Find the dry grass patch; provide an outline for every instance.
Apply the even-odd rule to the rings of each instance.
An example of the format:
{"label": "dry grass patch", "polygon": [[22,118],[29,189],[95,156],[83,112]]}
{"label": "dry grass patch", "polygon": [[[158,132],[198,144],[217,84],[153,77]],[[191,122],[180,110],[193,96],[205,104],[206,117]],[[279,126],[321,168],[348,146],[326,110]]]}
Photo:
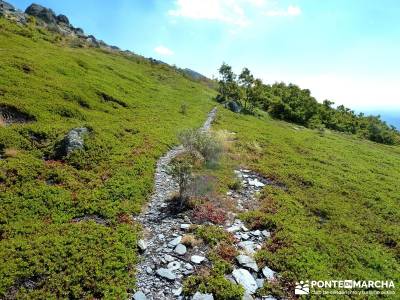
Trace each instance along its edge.
{"label": "dry grass patch", "polygon": [[192,234],[185,234],[182,238],[182,239],[181,243],[188,247],[192,248],[198,246],[199,246],[203,243],[201,239],[196,238],[196,236]]}
{"label": "dry grass patch", "polygon": [[20,151],[14,148],[8,148],[4,150],[4,157],[9,158],[15,158],[18,154],[19,152]]}

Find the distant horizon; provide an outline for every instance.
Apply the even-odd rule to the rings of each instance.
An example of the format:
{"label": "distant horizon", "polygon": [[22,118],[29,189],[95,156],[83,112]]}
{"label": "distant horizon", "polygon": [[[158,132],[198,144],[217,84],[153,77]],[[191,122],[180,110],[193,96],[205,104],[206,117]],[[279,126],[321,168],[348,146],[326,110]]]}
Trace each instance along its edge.
{"label": "distant horizon", "polygon": [[364,110],[366,111],[359,110],[362,112],[368,115],[380,115],[381,119],[384,120],[387,124],[392,125],[398,130],[400,131],[400,108],[396,110],[391,111],[383,110],[380,111],[378,107],[377,109],[373,110]]}

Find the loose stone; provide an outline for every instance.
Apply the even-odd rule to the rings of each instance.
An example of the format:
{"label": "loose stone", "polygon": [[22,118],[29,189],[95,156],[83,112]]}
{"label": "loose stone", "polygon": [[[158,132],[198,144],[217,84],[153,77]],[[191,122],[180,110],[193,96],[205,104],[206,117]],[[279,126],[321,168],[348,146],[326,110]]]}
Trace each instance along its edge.
{"label": "loose stone", "polygon": [[275,272],[271,269],[269,267],[265,266],[262,270],[263,275],[265,276],[267,280],[272,280],[275,276]]}
{"label": "loose stone", "polygon": [[156,271],[157,275],[166,279],[172,281],[176,279],[176,276],[171,270],[163,268],[161,268]]}
{"label": "loose stone", "polygon": [[195,255],[194,254],[191,258],[191,261],[196,264],[201,264],[205,259],[206,258],[201,256]]}
{"label": "loose stone", "polygon": [[177,261],[172,261],[174,262],[170,262],[167,266],[168,269],[173,270],[177,270],[181,268],[181,263]]}
{"label": "loose stone", "polygon": [[259,269],[255,260],[254,259],[254,258],[244,255],[238,255],[236,258],[240,265],[244,266],[245,267],[253,270],[256,272],[258,272]]}
{"label": "loose stone", "polygon": [[214,300],[213,295],[211,294],[203,294],[199,292],[196,292],[193,297],[192,300]]}
{"label": "loose stone", "polygon": [[181,224],[180,226],[181,230],[188,230],[190,228],[191,224]]}
{"label": "loose stone", "polygon": [[133,299],[136,300],[147,300],[147,298],[145,294],[141,291],[137,291],[133,296]]}
{"label": "loose stone", "polygon": [[173,248],[179,244],[181,243],[182,237],[183,236],[179,236],[177,237],[168,243],[168,246],[172,248]]}
{"label": "loose stone", "polygon": [[182,244],[178,244],[175,249],[174,252],[178,254],[179,255],[184,255],[187,251],[186,246]]}
{"label": "loose stone", "polygon": [[238,284],[242,285],[248,294],[254,294],[258,288],[257,284],[255,280],[251,274],[247,270],[243,269],[235,269],[232,273],[233,276]]}

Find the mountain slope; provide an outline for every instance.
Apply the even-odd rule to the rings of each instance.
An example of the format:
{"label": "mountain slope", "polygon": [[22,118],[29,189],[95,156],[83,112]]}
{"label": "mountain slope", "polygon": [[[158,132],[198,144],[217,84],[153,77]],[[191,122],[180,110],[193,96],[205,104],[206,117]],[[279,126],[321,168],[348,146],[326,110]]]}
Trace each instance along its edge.
{"label": "mountain slope", "polygon": [[[225,110],[221,112],[216,128],[236,132],[236,142],[225,160],[223,169],[218,172],[222,190],[227,190],[232,183],[232,171],[240,166],[254,170],[277,183],[266,188],[260,198],[260,206],[251,212],[242,214],[241,218],[254,228],[268,229],[273,232],[272,237],[257,255],[257,260],[261,265],[266,264],[281,274],[279,282],[272,282],[265,289],[265,295],[293,295],[294,282],[309,280],[393,280],[396,284],[400,279],[400,249],[398,241],[400,240],[400,213],[398,209],[400,184],[400,147],[382,145],[360,139],[353,136],[328,131],[322,133],[283,122],[272,120],[266,116],[259,119],[249,116],[240,116]],[[400,291],[397,285],[396,292]]]}
{"label": "mountain slope", "polygon": [[[0,111],[2,116],[0,134],[0,298],[41,299],[67,298],[72,299],[124,299],[134,287],[134,269],[138,259],[136,247],[141,228],[132,219],[150,196],[156,160],[177,142],[176,136],[182,129],[200,126],[215,102],[211,101],[216,93],[201,84],[189,80],[172,67],[108,48],[94,48],[71,36],[63,37],[31,22],[26,26],[19,26],[0,17]],[[268,265],[280,274],[280,279],[264,286],[265,295],[293,297],[293,284],[299,280],[359,279],[399,280],[399,233],[400,147],[387,146],[328,131],[322,133],[274,120],[265,115],[259,117],[234,114],[220,107],[213,129],[234,132],[235,139],[219,167],[207,171],[217,178],[221,193],[236,185],[233,170],[240,166],[254,170],[278,184],[267,187],[260,199],[260,207],[241,216],[251,227],[271,230],[272,237],[257,255],[259,266]],[[64,146],[65,137],[73,128],[87,128],[83,148],[68,155],[58,150]]]}
{"label": "mountain slope", "polygon": [[[70,48],[72,41],[41,28],[19,26],[0,18],[0,103],[3,115],[9,115],[0,128],[0,146],[2,157],[0,161],[0,234],[0,299],[7,295],[11,298],[123,298],[129,288],[133,287],[136,240],[139,228],[131,219],[131,214],[139,211],[152,189],[154,167],[157,158],[176,142],[176,134],[184,128],[200,126],[213,105],[210,100],[214,92],[184,77],[168,66],[155,65],[139,57],[92,48]],[[68,157],[59,157],[56,150],[69,130],[85,126],[90,132],[85,138],[84,151],[76,151]],[[182,103],[187,106],[187,115],[180,113]]]}

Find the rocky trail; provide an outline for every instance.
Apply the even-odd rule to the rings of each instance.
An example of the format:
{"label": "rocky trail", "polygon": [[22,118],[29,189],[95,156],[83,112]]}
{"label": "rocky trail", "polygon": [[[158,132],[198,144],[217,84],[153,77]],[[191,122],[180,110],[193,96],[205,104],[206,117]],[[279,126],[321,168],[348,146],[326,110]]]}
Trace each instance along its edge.
{"label": "rocky trail", "polygon": [[[181,145],[172,149],[159,159],[156,167],[154,192],[148,205],[144,212],[137,217],[136,221],[143,225],[144,237],[137,243],[142,255],[137,268],[137,290],[132,299],[136,300],[153,299],[161,300],[166,299],[190,299],[182,295],[182,287],[183,279],[195,273],[197,269],[210,264],[207,258],[207,246],[203,245],[187,248],[182,242],[182,238],[189,229],[192,223],[188,213],[184,212],[176,215],[170,214],[168,208],[168,201],[173,193],[177,192],[178,185],[166,171],[167,166],[173,158],[186,151]],[[262,243],[271,236],[271,232],[257,230],[251,231],[238,219],[233,218],[221,227],[234,235],[240,255],[236,257],[237,267],[227,278],[236,284],[242,285],[246,291],[245,299],[257,299],[250,296],[263,286],[264,281],[273,279],[276,275],[274,271],[267,267],[259,268],[253,257],[254,253],[261,248]],[[264,186],[272,182],[252,171],[244,169],[240,169],[235,172],[243,187],[238,191],[231,190],[226,195],[236,202],[239,211],[244,211],[250,209],[256,205],[257,196]],[[215,107],[209,114],[204,124],[199,130],[209,131],[217,112]],[[191,299],[214,299],[212,295],[196,293]]]}

